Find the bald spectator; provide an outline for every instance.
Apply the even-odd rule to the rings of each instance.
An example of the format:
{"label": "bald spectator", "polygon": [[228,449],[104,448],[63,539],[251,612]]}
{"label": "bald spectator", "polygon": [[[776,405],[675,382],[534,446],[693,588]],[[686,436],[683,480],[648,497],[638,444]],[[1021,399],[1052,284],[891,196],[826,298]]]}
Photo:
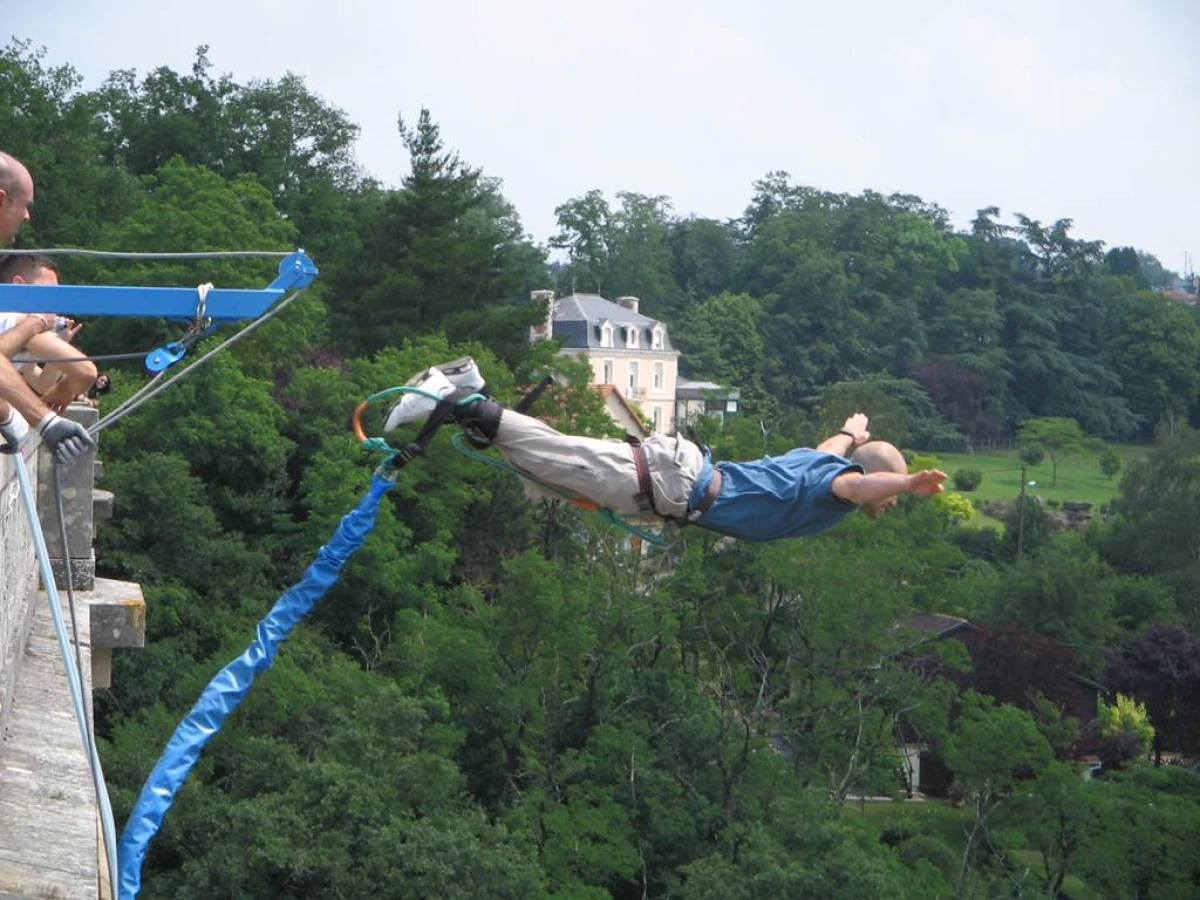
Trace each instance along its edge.
{"label": "bald spectator", "polygon": [[6,246],[12,242],[21,226],[30,219],[30,208],[34,200],[34,185],[31,175],[24,165],[6,153],[0,152],[0,246]]}
{"label": "bald spectator", "polygon": [[[33,425],[59,462],[69,462],[94,445],[94,440],[81,425],[59,416],[44,403],[24,381],[7,356],[0,352],[0,436],[11,446],[18,446],[26,430],[15,414]],[[31,217],[29,211],[34,199],[34,182],[26,167],[9,154],[0,152],[0,246],[10,244],[20,227]],[[37,326],[39,334],[54,329],[55,316],[38,315],[25,317],[22,321],[24,328],[30,330]]]}

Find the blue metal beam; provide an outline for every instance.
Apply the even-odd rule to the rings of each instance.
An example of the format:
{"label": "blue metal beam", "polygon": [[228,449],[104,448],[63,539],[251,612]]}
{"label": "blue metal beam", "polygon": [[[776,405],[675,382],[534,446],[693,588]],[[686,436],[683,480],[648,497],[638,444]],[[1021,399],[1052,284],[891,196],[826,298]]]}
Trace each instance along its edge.
{"label": "blue metal beam", "polygon": [[[52,312],[70,316],[140,316],[190,320],[196,316],[199,299],[196,288],[0,284],[0,310],[16,312]],[[259,317],[287,293],[309,285],[320,271],[302,249],[281,260],[278,277],[263,289],[210,289],[206,299],[205,315],[216,321],[232,321]]]}

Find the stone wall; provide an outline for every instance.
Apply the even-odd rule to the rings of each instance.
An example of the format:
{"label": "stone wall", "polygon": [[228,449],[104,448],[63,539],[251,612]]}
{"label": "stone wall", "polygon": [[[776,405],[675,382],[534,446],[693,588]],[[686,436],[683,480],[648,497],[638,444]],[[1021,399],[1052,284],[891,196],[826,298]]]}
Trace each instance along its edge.
{"label": "stone wall", "polygon": [[[40,580],[36,552],[17,476],[15,457],[0,453],[0,741],[3,737],[15,687],[17,671],[32,618],[34,597]],[[73,585],[76,591],[92,591],[96,585],[93,546],[94,458],[90,452],[73,465],[60,469],[59,486],[62,492],[64,517],[70,550]],[[52,455],[45,451],[35,434],[27,437],[22,450],[57,585],[65,588],[65,569],[58,525]],[[74,405],[66,415],[88,427],[99,418],[96,409]]]}
{"label": "stone wall", "polygon": [[[14,456],[0,453],[0,735],[2,737],[13,695],[18,654],[22,652],[32,610],[32,601],[37,581],[37,565],[33,539],[19,485]],[[37,441],[28,441],[23,454],[35,491],[37,483]]]}

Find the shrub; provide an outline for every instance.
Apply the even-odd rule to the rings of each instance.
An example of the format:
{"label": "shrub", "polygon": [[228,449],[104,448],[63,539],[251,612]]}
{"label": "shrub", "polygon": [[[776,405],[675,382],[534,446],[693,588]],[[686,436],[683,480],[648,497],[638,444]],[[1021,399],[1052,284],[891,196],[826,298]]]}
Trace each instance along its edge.
{"label": "shrub", "polygon": [[934,865],[952,884],[957,877],[959,862],[954,852],[941,840],[929,835],[917,835],[906,840],[898,846],[898,854],[903,864],[914,868],[917,861],[923,859]]}
{"label": "shrub", "polygon": [[946,514],[951,522],[967,522],[974,518],[976,511],[972,501],[958,493],[941,493],[932,498],[936,506]]}
{"label": "shrub", "polygon": [[983,480],[983,473],[977,469],[959,469],[953,475],[953,482],[956,489],[960,491],[968,492],[976,490]]}

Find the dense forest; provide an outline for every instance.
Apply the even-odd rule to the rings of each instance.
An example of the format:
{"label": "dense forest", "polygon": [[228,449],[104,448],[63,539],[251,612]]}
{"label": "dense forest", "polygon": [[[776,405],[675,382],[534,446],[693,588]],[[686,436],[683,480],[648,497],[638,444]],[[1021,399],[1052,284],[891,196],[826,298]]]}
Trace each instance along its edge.
{"label": "dense forest", "polygon": [[[498,180],[456,153],[428,110],[400,112],[394,189],[364,174],[355,161],[356,126],[293,75],[245,83],[215,72],[202,47],[190,71],[115,72],[97,88],[19,40],[0,50],[0,148],[25,161],[37,181],[37,206],[17,245],[148,251],[307,249],[322,270],[317,282],[280,317],[103,435],[104,487],[116,494],[117,514],[98,531],[97,568],[143,585],[148,603],[147,648],[115,659],[114,688],[96,695],[97,727],[118,818],[124,817],[177,720],[362,494],[373,466],[346,426],[355,403],[437,361],[473,353],[499,396],[511,400],[552,363],[553,346],[528,344],[532,289],[632,294],[671,328],[685,374],[740,388],[742,418],[699,426],[719,458],[739,458],[809,442],[853,408],[871,413],[877,434],[923,456],[1008,442],[1041,430],[1050,451],[1083,451],[1089,440],[1153,442],[1143,459],[1127,467],[1112,507],[1082,530],[1053,530],[1040,503],[1024,504],[1004,531],[973,527],[961,502],[908,502],[875,524],[856,516],[820,537],[749,546],[685,528],[665,550],[630,547],[621,532],[563,506],[525,503],[517,481],[455,454],[444,434],[389,495],[373,535],[202,758],[146,858],[146,898],[790,898],[1193,897],[1200,893],[1200,774],[1162,761],[1200,753],[1200,318],[1159,291],[1173,278],[1151,255],[1076,237],[1067,218],[1048,224],[989,207],[960,231],[938,205],[914,196],[828,193],[773,171],[749,188],[745,215],[729,222],[675,215],[668,198],[627,193],[563,198],[550,248],[531,240]],[[67,258],[60,278],[74,283],[263,286],[271,264],[243,259],[158,263]],[[954,776],[950,799],[904,804],[896,737],[914,732]],[[115,318],[89,321],[77,341],[93,355],[147,349],[179,333],[170,323]],[[603,434],[610,426],[580,370],[559,364],[576,383],[542,413],[563,427]],[[969,641],[929,641],[901,624],[919,612],[961,616],[979,627]],[[1070,676],[1111,690],[1094,720],[1068,697]],[[113,405],[145,381],[133,366],[114,366]],[[1102,758],[1104,777],[1084,779],[1080,758]]]}

